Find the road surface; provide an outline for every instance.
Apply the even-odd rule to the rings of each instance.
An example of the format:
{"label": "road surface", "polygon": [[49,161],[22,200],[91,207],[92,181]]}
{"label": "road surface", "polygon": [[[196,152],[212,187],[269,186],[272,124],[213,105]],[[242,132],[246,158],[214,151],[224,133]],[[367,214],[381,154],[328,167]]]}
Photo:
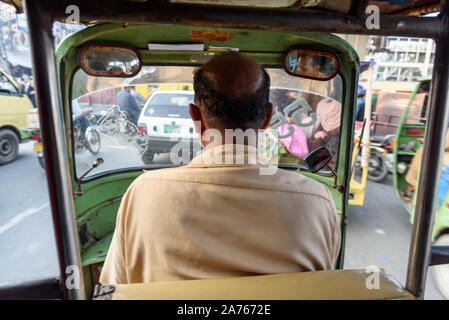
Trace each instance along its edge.
{"label": "road surface", "polygon": [[[407,268],[412,228],[407,211],[402,206],[398,200],[393,188],[393,180],[391,174],[384,183],[374,183],[368,181],[364,206],[350,206],[346,240],[345,268],[353,268],[362,269],[372,265],[385,269],[397,280],[404,285],[406,281]],[[426,285],[425,299],[443,299],[429,275]]]}

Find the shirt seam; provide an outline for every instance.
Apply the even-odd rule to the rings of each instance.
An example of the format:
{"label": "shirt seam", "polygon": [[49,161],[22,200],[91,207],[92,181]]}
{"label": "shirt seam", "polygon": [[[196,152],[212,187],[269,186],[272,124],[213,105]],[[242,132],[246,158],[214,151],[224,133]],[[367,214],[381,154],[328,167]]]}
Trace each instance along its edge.
{"label": "shirt seam", "polygon": [[152,180],[167,181],[176,181],[192,183],[201,184],[219,185],[226,186],[230,186],[240,188],[249,188],[261,190],[272,191],[281,192],[285,192],[301,194],[313,196],[315,196],[323,199],[330,203],[331,201],[325,197],[320,195],[306,192],[298,191],[287,190],[271,189],[255,186],[249,187],[230,184],[218,183],[214,182],[194,181],[187,180],[183,179],[163,178],[154,177],[150,177],[148,178]]}

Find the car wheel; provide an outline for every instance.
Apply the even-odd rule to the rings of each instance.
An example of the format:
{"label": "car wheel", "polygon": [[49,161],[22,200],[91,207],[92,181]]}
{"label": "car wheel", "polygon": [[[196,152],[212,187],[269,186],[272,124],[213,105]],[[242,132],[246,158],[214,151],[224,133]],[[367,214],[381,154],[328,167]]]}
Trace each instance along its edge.
{"label": "car wheel", "polygon": [[145,165],[147,165],[152,164],[154,159],[155,153],[151,151],[147,151],[142,154],[142,160]]}
{"label": "car wheel", "polygon": [[19,146],[19,139],[15,133],[11,130],[7,129],[2,129],[4,130],[0,130],[0,165],[2,165],[13,161],[17,158],[18,154]]}
{"label": "car wheel", "polygon": [[[430,267],[429,271],[438,289],[445,299],[449,299],[449,264],[445,264],[441,265],[437,265]],[[443,234],[437,238],[437,239],[433,244],[436,245],[449,246],[449,234]]]}
{"label": "car wheel", "polygon": [[46,168],[45,158],[42,156],[38,156],[38,161],[40,165],[43,169],[47,169]]}

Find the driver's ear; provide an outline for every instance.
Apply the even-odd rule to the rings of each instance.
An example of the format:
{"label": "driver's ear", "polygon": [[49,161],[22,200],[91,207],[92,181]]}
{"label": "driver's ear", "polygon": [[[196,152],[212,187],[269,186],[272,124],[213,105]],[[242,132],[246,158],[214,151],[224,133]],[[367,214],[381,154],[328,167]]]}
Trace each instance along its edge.
{"label": "driver's ear", "polygon": [[270,104],[269,102],[268,107],[266,118],[261,128],[264,129],[268,128],[270,124],[273,114],[273,106],[271,102]]}
{"label": "driver's ear", "polygon": [[200,108],[196,105],[192,103],[190,103],[189,106],[189,113],[194,123],[195,132],[200,135],[202,135],[203,131],[205,130],[205,128],[201,112]]}

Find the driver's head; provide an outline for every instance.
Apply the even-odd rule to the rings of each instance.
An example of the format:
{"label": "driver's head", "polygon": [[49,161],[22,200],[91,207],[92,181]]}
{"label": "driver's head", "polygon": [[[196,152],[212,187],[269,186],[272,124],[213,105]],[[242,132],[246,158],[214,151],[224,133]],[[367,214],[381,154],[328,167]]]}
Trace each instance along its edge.
{"label": "driver's head", "polygon": [[227,53],[214,58],[209,61],[195,72],[194,79],[195,103],[188,106],[192,120],[201,122],[201,134],[207,129],[212,128],[222,131],[226,129],[252,129],[256,130],[267,128],[272,117],[272,106],[269,99],[270,78],[262,66],[244,55],[237,53]]}
{"label": "driver's head", "polygon": [[321,66],[321,57],[316,55],[306,54],[302,54],[298,59],[296,72],[304,73],[308,75],[319,75],[320,70]]}

